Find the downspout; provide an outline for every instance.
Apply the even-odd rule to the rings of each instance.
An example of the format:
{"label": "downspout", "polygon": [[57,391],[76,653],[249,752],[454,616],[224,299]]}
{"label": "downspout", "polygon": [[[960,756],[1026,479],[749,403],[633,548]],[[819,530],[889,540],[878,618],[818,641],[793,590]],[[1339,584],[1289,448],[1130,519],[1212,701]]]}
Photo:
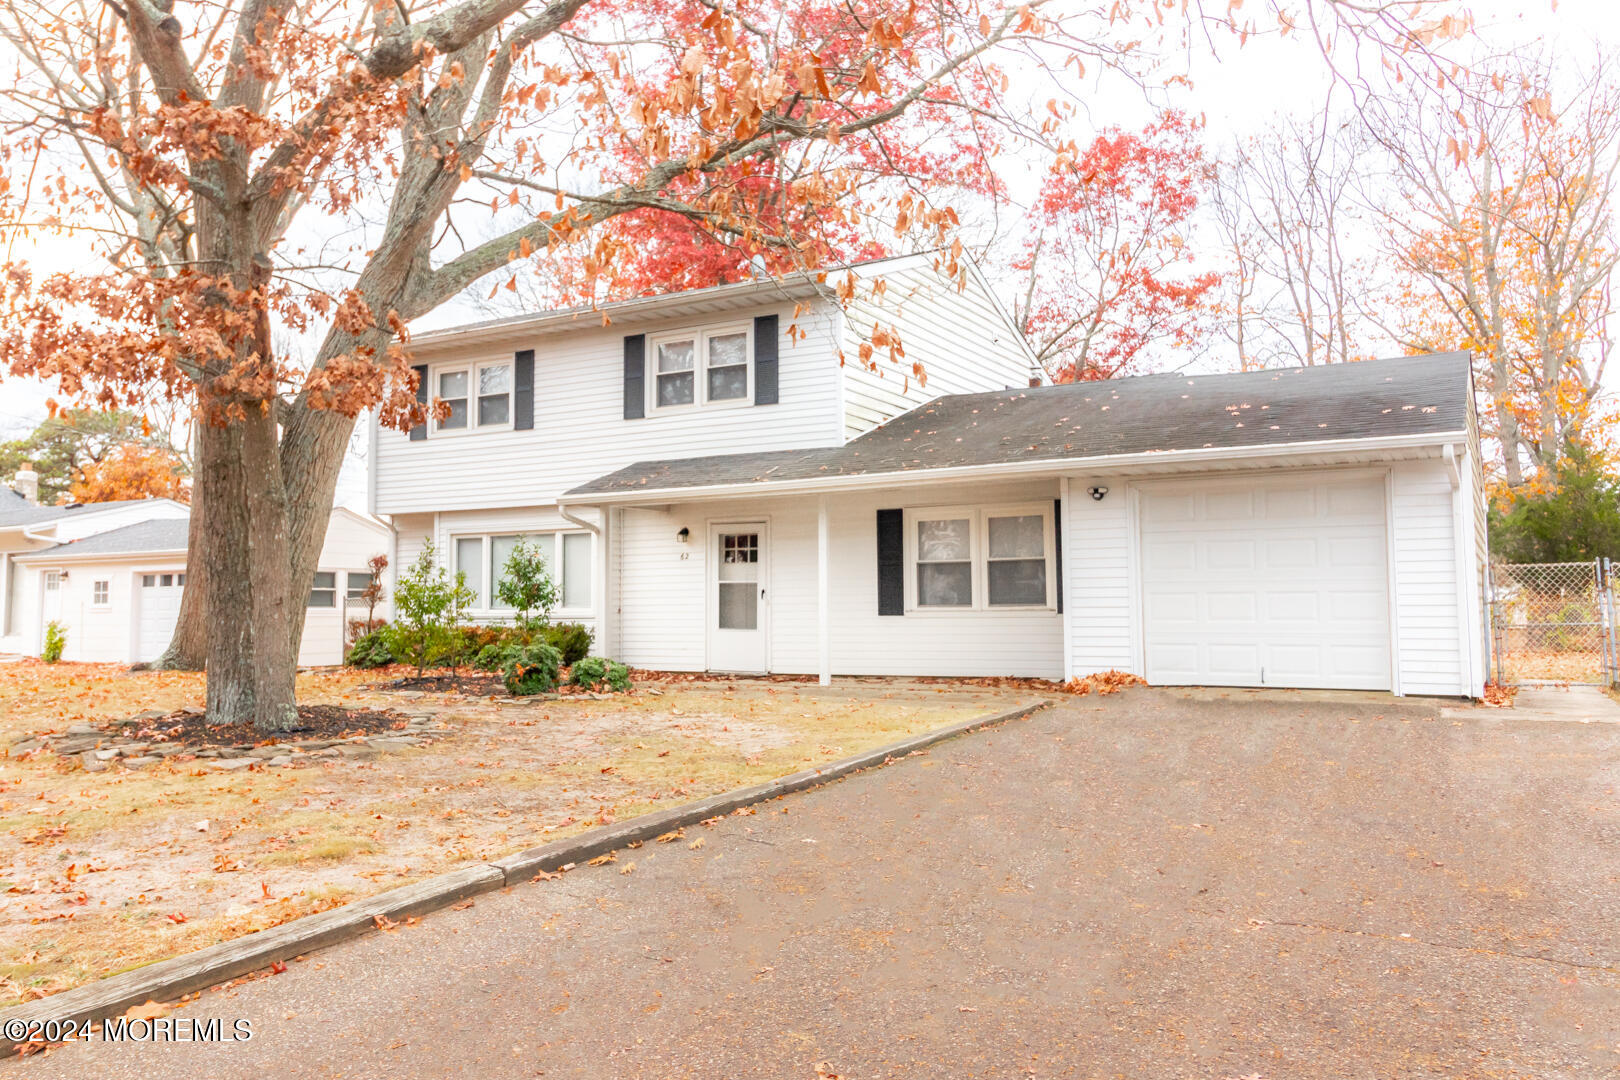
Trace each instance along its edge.
{"label": "downspout", "polygon": [[[593,607],[596,618],[596,642],[601,654],[612,654],[609,639],[607,591],[608,578],[606,533],[602,525],[580,517],[568,506],[559,502],[557,506],[558,514],[565,520],[588,531],[594,536],[593,593]],[[598,508],[605,522],[608,511]]]}

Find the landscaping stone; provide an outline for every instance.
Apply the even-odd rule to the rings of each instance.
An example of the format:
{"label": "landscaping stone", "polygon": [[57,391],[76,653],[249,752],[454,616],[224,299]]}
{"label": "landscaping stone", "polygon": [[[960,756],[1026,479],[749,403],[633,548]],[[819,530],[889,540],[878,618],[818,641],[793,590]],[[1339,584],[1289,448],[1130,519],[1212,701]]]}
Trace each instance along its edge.
{"label": "landscaping stone", "polygon": [[137,757],[124,758],[121,763],[125,768],[132,769],[143,769],[162,760],[161,758],[154,756],[139,756]]}
{"label": "landscaping stone", "polygon": [[122,748],[114,747],[115,748],[93,750],[85,752],[85,757],[90,758],[94,758],[101,761],[109,761],[119,756],[122,752]]}
{"label": "landscaping stone", "polygon": [[50,746],[55,753],[63,756],[75,754],[98,747],[103,740],[99,737],[81,736],[53,739]]}
{"label": "landscaping stone", "polygon": [[44,744],[39,739],[27,736],[14,740],[10,747],[11,751],[18,754],[25,753],[38,748]]}
{"label": "landscaping stone", "polygon": [[274,745],[262,746],[252,748],[246,752],[246,756],[264,759],[272,758],[284,754],[285,750],[278,746]]}
{"label": "landscaping stone", "polygon": [[282,754],[269,759],[268,765],[279,767],[290,765],[294,760],[291,754]]}
{"label": "landscaping stone", "polygon": [[109,761],[94,756],[91,752],[80,755],[80,760],[86,772],[103,772],[109,768]]}
{"label": "landscaping stone", "polygon": [[366,745],[347,744],[337,748],[342,756],[349,759],[368,759],[377,757],[380,753],[379,749],[374,746]]}
{"label": "landscaping stone", "polygon": [[241,757],[237,758],[220,758],[205,762],[213,768],[224,770],[237,770],[247,768],[256,763],[258,759]]}

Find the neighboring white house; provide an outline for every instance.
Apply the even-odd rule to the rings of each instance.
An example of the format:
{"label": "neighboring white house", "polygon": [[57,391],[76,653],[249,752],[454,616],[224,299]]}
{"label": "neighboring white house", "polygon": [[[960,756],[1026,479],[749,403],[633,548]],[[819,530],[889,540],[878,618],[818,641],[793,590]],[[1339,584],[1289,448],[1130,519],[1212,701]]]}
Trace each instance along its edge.
{"label": "neighboring white house", "polygon": [[[69,515],[55,519],[52,541],[6,557],[9,580],[5,650],[40,655],[46,626],[53,620],[63,624],[66,634],[65,660],[101,662],[150,662],[163,653],[172,635],[187,579],[186,554],[189,515],[186,506],[166,500],[145,500],[137,504],[94,504],[80,509],[31,507]],[[308,606],[299,659],[301,665],[340,664],[344,651],[344,617],[364,618],[365,612],[353,598],[369,583],[368,559],[389,549],[391,538],[388,526],[368,516],[339,507],[333,510]],[[27,517],[27,512],[5,500],[17,497],[0,494],[0,507]],[[0,538],[6,535],[5,517],[0,513]],[[141,507],[116,513],[117,507]]]}
{"label": "neighboring white house", "polygon": [[[431,539],[449,567],[466,572],[485,620],[505,617],[492,597],[501,562],[519,535],[540,541],[563,588],[560,616],[591,624],[599,651],[640,667],[744,672],[1072,677],[1106,669],[1133,671],[1153,683],[1382,689],[1405,694],[1477,695],[1483,686],[1483,507],[1470,364],[1459,354],[1231,375],[1169,375],[1042,387],[1030,351],[976,273],[959,289],[920,255],[858,267],[862,298],[845,308],[824,285],[803,279],[752,282],[421,334],[412,342],[426,394],[448,402],[451,414],[407,434],[372,428],[371,511],[394,516],[400,569]],[[857,361],[875,326],[899,332],[905,359],[870,370]]]}

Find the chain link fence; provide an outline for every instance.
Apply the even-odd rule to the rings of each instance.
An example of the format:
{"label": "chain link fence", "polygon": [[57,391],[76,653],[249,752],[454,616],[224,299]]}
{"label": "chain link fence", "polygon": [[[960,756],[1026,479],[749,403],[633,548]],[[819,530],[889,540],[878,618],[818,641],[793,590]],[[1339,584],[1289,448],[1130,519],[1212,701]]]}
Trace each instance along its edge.
{"label": "chain link fence", "polygon": [[1617,680],[1616,608],[1609,563],[1607,559],[1575,563],[1520,564],[1492,564],[1489,587],[1492,665],[1495,681],[1502,684],[1567,683],[1614,684]]}

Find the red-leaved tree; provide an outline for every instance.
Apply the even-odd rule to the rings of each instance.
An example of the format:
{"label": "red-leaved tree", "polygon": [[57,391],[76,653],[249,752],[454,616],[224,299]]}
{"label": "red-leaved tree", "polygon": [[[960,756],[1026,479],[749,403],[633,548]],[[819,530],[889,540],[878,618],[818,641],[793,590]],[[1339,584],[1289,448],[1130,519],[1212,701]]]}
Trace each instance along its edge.
{"label": "red-leaved tree", "polygon": [[1017,268],[1029,275],[1015,317],[1056,381],[1109,378],[1127,372],[1149,346],[1186,347],[1197,338],[1218,273],[1200,270],[1184,231],[1214,175],[1205,157],[1199,123],[1178,112],[1169,112],[1139,132],[1106,130],[1078,155],[1061,155],[1042,188]]}

